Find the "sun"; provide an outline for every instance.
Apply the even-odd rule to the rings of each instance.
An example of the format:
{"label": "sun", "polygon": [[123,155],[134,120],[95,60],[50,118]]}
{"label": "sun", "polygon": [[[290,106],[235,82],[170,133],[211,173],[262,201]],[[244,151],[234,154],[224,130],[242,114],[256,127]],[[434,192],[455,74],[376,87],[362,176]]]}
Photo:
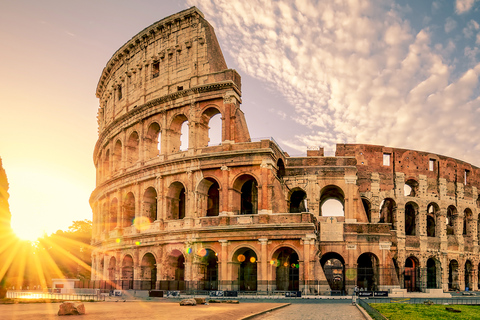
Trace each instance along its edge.
{"label": "sun", "polygon": [[38,240],[40,238],[45,234],[45,230],[44,230],[39,226],[37,227],[25,224],[19,224],[18,221],[17,221],[12,218],[11,226],[14,233],[19,239],[34,242]]}

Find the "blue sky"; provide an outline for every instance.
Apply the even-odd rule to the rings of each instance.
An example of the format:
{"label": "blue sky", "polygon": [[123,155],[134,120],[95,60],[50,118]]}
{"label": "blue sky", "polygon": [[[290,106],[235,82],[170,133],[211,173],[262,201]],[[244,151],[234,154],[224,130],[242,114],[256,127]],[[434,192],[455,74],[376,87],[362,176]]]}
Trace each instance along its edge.
{"label": "blue sky", "polygon": [[195,4],[214,27],[229,67],[237,70],[242,76],[243,108],[252,138],[273,137],[289,155],[303,155],[308,147],[325,147],[328,154],[333,154],[335,143],[366,143],[428,151],[449,156],[480,165],[480,142],[477,134],[480,117],[480,1],[386,1],[382,0],[320,1],[215,1],[209,0],[161,1],[86,0],[81,2],[54,0],[34,1],[4,1],[0,2],[0,39],[3,45],[0,54],[1,137],[0,152],[10,183],[10,200],[14,228],[32,236],[67,228],[73,220],[92,218],[87,199],[96,185],[92,154],[97,135],[95,88],[103,67],[118,48],[146,26]]}

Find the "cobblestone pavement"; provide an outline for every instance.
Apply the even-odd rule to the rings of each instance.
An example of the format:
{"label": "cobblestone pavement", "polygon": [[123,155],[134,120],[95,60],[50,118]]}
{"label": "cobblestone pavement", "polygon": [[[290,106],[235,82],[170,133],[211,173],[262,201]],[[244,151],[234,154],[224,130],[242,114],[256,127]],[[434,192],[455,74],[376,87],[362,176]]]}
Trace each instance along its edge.
{"label": "cobblestone pavement", "polygon": [[338,320],[355,319],[357,320],[364,319],[363,314],[359,311],[357,307],[346,303],[322,303],[316,304],[310,303],[308,304],[292,304],[286,307],[254,317],[255,320],[275,320],[279,319],[286,320],[292,320],[296,319],[307,320],[316,320],[321,319]]}

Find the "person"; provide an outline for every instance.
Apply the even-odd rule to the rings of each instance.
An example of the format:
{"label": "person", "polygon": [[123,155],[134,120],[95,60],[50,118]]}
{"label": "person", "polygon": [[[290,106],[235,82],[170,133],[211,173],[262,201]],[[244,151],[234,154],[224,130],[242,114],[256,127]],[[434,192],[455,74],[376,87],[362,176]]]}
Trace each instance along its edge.
{"label": "person", "polygon": [[359,290],[358,286],[356,285],[353,291],[352,296],[352,305],[356,305],[356,301]]}

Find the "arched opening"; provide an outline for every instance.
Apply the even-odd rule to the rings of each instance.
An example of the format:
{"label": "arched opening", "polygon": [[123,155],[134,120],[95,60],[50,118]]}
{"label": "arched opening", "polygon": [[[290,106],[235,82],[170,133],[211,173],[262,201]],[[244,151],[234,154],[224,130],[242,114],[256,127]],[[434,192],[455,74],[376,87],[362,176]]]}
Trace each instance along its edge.
{"label": "arched opening", "polygon": [[395,231],[395,225],[396,207],[397,209],[396,204],[394,200],[390,198],[385,198],[382,202],[380,206],[380,218],[379,222],[382,223],[388,223],[391,225],[391,229]]}
{"label": "arched opening", "polygon": [[407,292],[415,292],[420,291],[420,271],[419,264],[418,260],[414,257],[408,257],[406,260],[405,264],[404,277],[404,288],[407,289]]}
{"label": "arched opening", "polygon": [[342,190],[336,186],[331,185],[323,188],[321,192],[320,205],[320,216],[344,216],[344,194]]}
{"label": "arched opening", "polygon": [[285,175],[285,166],[283,160],[279,158],[277,161],[277,176],[282,182]]}
{"label": "arched opening", "polygon": [[273,258],[270,262],[275,268],[275,272],[276,290],[287,291],[299,291],[299,258],[297,253],[293,249],[286,247],[277,250],[273,256]]}
{"label": "arched opening", "polygon": [[162,290],[185,290],[185,258],[183,254],[178,250],[173,250],[167,258],[165,264],[165,281],[162,282],[161,287]]}
{"label": "arched opening", "polygon": [[307,195],[306,195],[305,191],[304,191],[300,189],[296,189],[291,193],[290,198],[290,207],[289,212],[292,213],[298,213],[305,212],[307,211],[306,206],[306,199]]}
{"label": "arched opening", "polygon": [[416,235],[416,214],[418,210],[418,206],[414,203],[410,202],[405,205],[405,235]]}
{"label": "arched opening", "polygon": [[368,222],[372,222],[371,215],[371,205],[369,201],[367,199],[363,198],[362,199],[362,203],[366,216],[368,220]]}
{"label": "arched opening", "polygon": [[377,290],[378,282],[378,259],[375,254],[371,253],[362,253],[357,260],[357,286],[361,289],[370,291]]}
{"label": "arched opening", "polygon": [[186,212],[186,192],[185,188],[183,184],[179,182],[175,182],[170,185],[168,193],[167,211],[168,219],[184,219]]}
{"label": "arched opening", "polygon": [[234,189],[240,191],[240,198],[236,197],[234,203],[239,203],[239,214],[257,214],[258,210],[258,185],[256,180],[250,175],[245,174],[237,178],[234,184]]}
{"label": "arched opening", "polygon": [[102,278],[103,281],[104,273],[104,269],[105,271],[104,266],[105,268],[104,263],[104,256],[100,256],[99,260],[100,264],[100,268],[99,272]]}
{"label": "arched opening", "polygon": [[113,163],[114,169],[115,172],[119,171],[122,167],[122,144],[120,140],[117,140],[115,144],[113,157],[114,159]]}
{"label": "arched opening", "polygon": [[139,157],[139,138],[138,134],[135,130],[134,132],[132,132],[127,142],[127,161],[128,165],[132,166],[133,165],[138,161]]}
{"label": "arched opening", "polygon": [[465,291],[473,290],[473,265],[471,261],[469,260],[468,259],[465,263],[464,277],[465,287]]}
{"label": "arched opening", "polygon": [[117,222],[118,206],[118,202],[116,198],[114,198],[111,203],[110,207],[109,216],[109,226],[108,231],[112,230],[117,227]]}
{"label": "arched opening", "polygon": [[236,280],[238,291],[257,291],[257,256],[255,252],[251,249],[247,248],[238,249],[233,258],[233,267],[237,270],[233,270],[232,274],[237,276]]}
{"label": "arched opening", "polygon": [[449,272],[448,285],[448,289],[453,291],[460,290],[459,281],[458,262],[455,260],[451,260],[449,264]]}
{"label": "arched opening", "polygon": [[434,203],[430,203],[427,207],[427,237],[435,237],[436,235],[436,227],[437,229],[436,222],[437,212],[439,211],[438,206]]}
{"label": "arched opening", "polygon": [[141,263],[140,277],[142,281],[141,284],[141,290],[150,290],[156,288],[157,274],[157,266],[155,257],[150,253],[146,253],[143,257]]}
{"label": "arched opening", "polygon": [[123,260],[122,265],[122,272],[121,270],[122,278],[122,289],[127,290],[133,289],[134,272],[134,268],[133,259],[130,255],[126,255]]}
{"label": "arched opening", "polygon": [[218,261],[217,254],[213,250],[209,249],[201,248],[198,253],[201,258],[202,266],[204,266],[204,277],[203,275],[204,287],[203,285],[204,290],[218,290]]}
{"label": "arched opening", "polygon": [[99,224],[101,233],[102,232],[109,231],[109,222],[108,224],[109,218],[109,214],[107,211],[107,203],[103,203]]}
{"label": "arched opening", "polygon": [[198,207],[199,211],[202,216],[218,216],[220,209],[220,187],[218,183],[215,179],[209,177],[202,180],[197,187]]}
{"label": "arched opening", "polygon": [[124,220],[123,227],[128,227],[134,224],[135,216],[135,198],[132,192],[130,192],[126,195],[124,205]]}
{"label": "arched opening", "polygon": [[116,261],[115,257],[111,257],[109,262],[108,271],[108,279],[111,283],[112,282],[116,280]]}
{"label": "arched opening", "polygon": [[447,209],[447,235],[454,235],[455,233],[455,226],[457,218],[457,211],[455,207],[456,206],[450,205]]}
{"label": "arched opening", "polygon": [[406,181],[404,187],[404,196],[408,196],[413,197],[417,196],[418,192],[418,187],[419,185],[417,181],[413,179],[410,179]]}
{"label": "arched opening", "polygon": [[220,145],[222,141],[222,120],[221,115],[222,114],[218,113],[213,116],[210,119],[209,124],[208,122],[209,127],[208,134],[209,141],[208,142],[208,146]]}
{"label": "arched opening", "polygon": [[110,150],[106,150],[105,157],[103,163],[103,175],[106,180],[110,175]]}
{"label": "arched opening", "polygon": [[467,208],[464,211],[464,216],[463,231],[463,235],[466,236],[471,236],[472,234],[472,217],[473,215],[471,209]]}
{"label": "arched opening", "polygon": [[150,188],[147,188],[144,194],[144,199],[143,197],[145,215],[148,219],[150,223],[158,219],[157,208],[157,193],[155,189],[152,187],[148,187]]}
{"label": "arched opening", "polygon": [[333,252],[323,254],[320,260],[320,263],[323,269],[326,278],[331,290],[334,291],[341,291],[343,294],[345,291],[345,264],[344,260],[342,256]]}
{"label": "arched opening", "polygon": [[169,135],[169,143],[170,141],[169,152],[173,153],[188,149],[188,141],[189,135],[188,128],[189,128],[188,124],[188,120],[186,116],[182,114],[175,116],[170,126]]}
{"label": "arched opening", "polygon": [[189,146],[189,123],[190,122],[187,121],[183,122],[181,128],[180,147],[180,151],[184,151],[188,150]]}
{"label": "arched opening", "polygon": [[157,157],[161,152],[161,129],[159,124],[155,122],[151,123],[147,129],[147,133],[145,137],[146,151],[147,159],[151,159]]}
{"label": "arched opening", "polygon": [[[437,279],[437,262],[434,258],[429,258],[427,261],[427,288],[434,288],[432,289],[438,288]],[[438,278],[440,279],[441,277],[441,273]]]}

